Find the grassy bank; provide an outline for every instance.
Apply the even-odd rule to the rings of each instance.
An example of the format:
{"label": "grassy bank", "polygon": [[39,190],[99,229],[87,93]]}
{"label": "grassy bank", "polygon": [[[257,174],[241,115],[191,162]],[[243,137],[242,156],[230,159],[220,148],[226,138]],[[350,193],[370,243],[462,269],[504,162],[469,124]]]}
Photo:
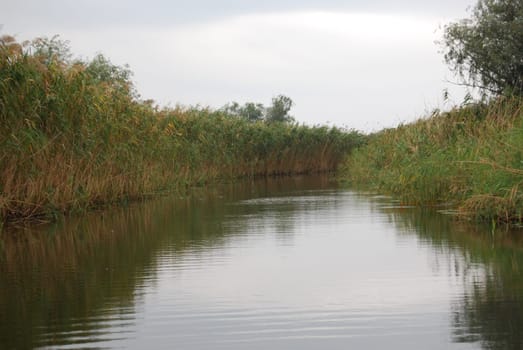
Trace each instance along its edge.
{"label": "grassy bank", "polygon": [[112,202],[141,197],[164,190],[171,190],[218,180],[264,175],[307,173],[334,170],[349,150],[362,141],[361,135],[355,132],[348,133],[335,128],[299,126],[294,124],[253,122],[218,111],[201,108],[158,108],[148,101],[140,101],[130,79],[131,73],[126,68],[114,66],[101,55],[90,61],[72,61],[60,43],[52,40],[36,40],[31,43],[21,44],[7,36],[0,39],[0,222],[16,219],[56,215]]}
{"label": "grassy bank", "polygon": [[352,153],[344,167],[342,176],[348,183],[366,186],[371,189],[393,195],[410,204],[433,205],[447,204],[457,209],[460,215],[482,220],[523,223],[523,100],[519,98],[501,98],[486,104],[471,104],[443,113],[438,113],[413,123],[386,130],[370,135],[368,144]]}

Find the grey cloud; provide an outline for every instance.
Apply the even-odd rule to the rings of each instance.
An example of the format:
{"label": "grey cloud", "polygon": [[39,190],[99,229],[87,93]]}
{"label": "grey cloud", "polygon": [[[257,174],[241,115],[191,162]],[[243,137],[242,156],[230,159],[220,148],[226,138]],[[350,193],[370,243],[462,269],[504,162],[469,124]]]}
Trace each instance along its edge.
{"label": "grey cloud", "polygon": [[110,1],[102,0],[80,1],[56,0],[45,1],[39,0],[26,0],[24,1],[11,1],[3,5],[2,11],[5,17],[0,19],[0,23],[5,25],[4,31],[8,31],[12,28],[25,27],[37,30],[44,28],[84,29],[104,27],[169,26],[191,22],[207,21],[236,15],[257,13],[312,10],[410,14],[422,16],[454,17],[463,15],[464,11],[475,0],[455,0],[421,1],[399,0],[395,1],[381,0],[354,1],[330,0],[270,0],[262,1],[228,0],[217,1],[207,0],[178,1],[158,0],[141,1],[133,0],[116,0]]}

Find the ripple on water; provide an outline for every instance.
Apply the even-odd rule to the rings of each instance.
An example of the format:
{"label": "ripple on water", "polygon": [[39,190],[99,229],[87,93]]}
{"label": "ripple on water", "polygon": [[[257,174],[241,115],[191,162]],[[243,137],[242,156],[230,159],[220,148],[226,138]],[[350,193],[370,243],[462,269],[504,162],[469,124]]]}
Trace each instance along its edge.
{"label": "ripple on water", "polygon": [[[516,271],[519,253],[493,254],[490,241],[486,249],[476,241],[470,242],[455,236],[455,224],[398,204],[385,197],[373,197],[349,191],[328,189],[316,191],[301,191],[236,201],[204,200],[140,211],[135,216],[126,214],[123,222],[111,223],[111,227],[122,227],[125,231],[120,240],[103,240],[85,255],[73,255],[69,263],[47,270],[45,276],[35,269],[28,275],[12,272],[13,291],[30,290],[25,303],[18,308],[28,322],[27,326],[37,339],[30,344],[41,348],[222,349],[443,349],[479,349],[489,325],[494,331],[499,324],[490,312],[492,305],[517,311],[522,290],[516,288],[517,274],[498,281],[499,271],[506,261]],[[2,338],[17,344],[6,321],[1,321]],[[0,291],[0,310],[11,310],[8,303]],[[25,309],[25,305],[37,305],[35,315]],[[518,319],[506,312],[507,324]],[[518,300],[503,300],[503,293]],[[6,273],[1,281],[11,281]]]}

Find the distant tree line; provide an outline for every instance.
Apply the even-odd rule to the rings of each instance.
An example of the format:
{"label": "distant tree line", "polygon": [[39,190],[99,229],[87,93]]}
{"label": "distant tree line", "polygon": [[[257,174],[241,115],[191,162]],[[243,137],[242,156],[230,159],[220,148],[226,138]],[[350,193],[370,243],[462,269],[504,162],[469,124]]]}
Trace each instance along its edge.
{"label": "distant tree line", "polygon": [[294,103],[291,98],[283,95],[279,95],[271,99],[272,103],[270,107],[266,107],[260,103],[247,102],[243,106],[236,102],[233,102],[224,106],[221,110],[228,114],[242,118],[252,122],[263,121],[270,123],[291,123],[295,120],[289,113]]}

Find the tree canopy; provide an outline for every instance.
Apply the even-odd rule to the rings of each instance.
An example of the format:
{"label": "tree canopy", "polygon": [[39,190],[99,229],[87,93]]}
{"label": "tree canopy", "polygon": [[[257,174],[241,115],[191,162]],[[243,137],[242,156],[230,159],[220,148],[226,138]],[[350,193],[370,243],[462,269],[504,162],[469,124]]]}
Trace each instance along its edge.
{"label": "tree canopy", "polygon": [[290,109],[292,108],[293,102],[289,97],[282,95],[272,98],[272,106],[267,109],[266,121],[271,122],[291,122],[295,120],[289,113]]}
{"label": "tree canopy", "polygon": [[227,113],[233,115],[246,119],[253,122],[260,121],[264,121],[268,123],[280,122],[287,123],[291,123],[295,120],[289,113],[293,105],[292,99],[284,95],[279,95],[271,99],[272,103],[270,107],[264,107],[263,104],[250,102],[246,103],[242,106],[236,102],[233,102],[223,107],[222,110]]}
{"label": "tree canopy", "polygon": [[471,18],[458,21],[445,26],[443,43],[445,60],[450,67],[460,78],[462,83],[495,95],[508,94],[523,95],[523,0],[480,0],[472,10]]}

